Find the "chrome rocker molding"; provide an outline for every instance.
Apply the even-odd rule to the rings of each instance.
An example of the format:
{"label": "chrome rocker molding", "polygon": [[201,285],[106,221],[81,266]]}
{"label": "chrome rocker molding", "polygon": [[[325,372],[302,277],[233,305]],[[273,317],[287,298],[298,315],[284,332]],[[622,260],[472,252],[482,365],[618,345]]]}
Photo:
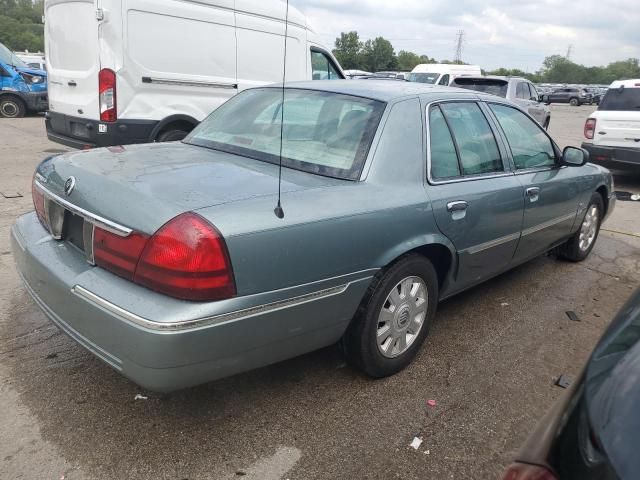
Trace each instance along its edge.
{"label": "chrome rocker molding", "polygon": [[35,184],[36,188],[47,197],[67,209],[73,213],[82,217],[86,220],[101,228],[121,237],[126,237],[132,233],[132,229],[125,227],[98,215],[94,214],[71,203],[59,196],[53,193],[43,186],[40,180],[36,179]]}
{"label": "chrome rocker molding", "polygon": [[239,320],[296,306],[344,293],[354,281],[348,283],[279,301],[217,315],[195,319],[183,320],[171,322],[160,322],[149,320],[126,310],[110,302],[79,285],[72,286],[71,292],[83,299],[130,323],[144,328],[168,333],[173,332],[194,329],[215,325],[231,321]]}
{"label": "chrome rocker molding", "polygon": [[534,226],[529,228],[522,231],[522,236],[529,235],[553,226],[562,222],[575,219],[577,212],[575,212],[570,214],[555,218],[543,223]]}

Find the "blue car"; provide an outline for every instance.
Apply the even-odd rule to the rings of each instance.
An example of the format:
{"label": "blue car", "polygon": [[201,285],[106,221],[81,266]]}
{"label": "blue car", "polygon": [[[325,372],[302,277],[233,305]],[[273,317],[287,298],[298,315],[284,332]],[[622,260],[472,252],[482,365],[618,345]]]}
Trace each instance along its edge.
{"label": "blue car", "polygon": [[8,49],[0,42],[0,117],[15,118],[23,117],[28,112],[41,112],[48,110],[47,83],[47,75],[45,71],[31,68]]}

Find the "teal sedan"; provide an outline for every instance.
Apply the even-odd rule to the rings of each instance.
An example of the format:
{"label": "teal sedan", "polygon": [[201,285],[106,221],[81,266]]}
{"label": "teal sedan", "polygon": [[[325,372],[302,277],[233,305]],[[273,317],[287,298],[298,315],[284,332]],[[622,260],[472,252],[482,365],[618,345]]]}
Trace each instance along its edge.
{"label": "teal sedan", "polygon": [[180,389],[277,362],[342,341],[349,361],[374,378],[399,373],[415,356],[434,322],[438,302],[553,249],[566,261],[583,261],[594,247],[601,223],[615,206],[611,173],[589,162],[587,152],[569,146],[562,152],[542,127],[526,113],[502,98],[453,88],[401,82],[313,81],[245,90],[217,109],[182,142],[118,147],[68,153],[46,159],[38,167],[33,178],[34,211],[19,218],[12,229],[12,248],[27,290],[52,322],[92,353],[140,385],[156,392]]}

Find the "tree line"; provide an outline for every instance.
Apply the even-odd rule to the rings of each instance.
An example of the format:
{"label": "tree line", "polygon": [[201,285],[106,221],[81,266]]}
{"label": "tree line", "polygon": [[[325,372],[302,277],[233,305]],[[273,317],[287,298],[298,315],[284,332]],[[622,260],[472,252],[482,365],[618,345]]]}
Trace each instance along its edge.
{"label": "tree line", "polygon": [[0,0],[0,43],[4,44],[8,49],[15,51],[44,51],[44,26],[42,22],[42,17],[44,13],[44,0]]}
{"label": "tree line", "polygon": [[[428,56],[402,50],[396,54],[391,42],[381,36],[371,40],[362,41],[356,31],[340,33],[340,37],[336,38],[333,53],[344,69],[354,69],[372,72],[389,70],[396,71],[411,71],[417,64],[438,63],[456,63],[449,60],[437,60]],[[615,80],[635,78],[640,78],[640,67],[639,60],[635,58],[612,62],[606,66],[600,66],[588,67],[575,63],[560,55],[553,55],[545,58],[541,68],[536,73],[525,72],[519,69],[501,68],[483,73],[493,75],[525,77],[536,83],[600,84],[608,85]]]}

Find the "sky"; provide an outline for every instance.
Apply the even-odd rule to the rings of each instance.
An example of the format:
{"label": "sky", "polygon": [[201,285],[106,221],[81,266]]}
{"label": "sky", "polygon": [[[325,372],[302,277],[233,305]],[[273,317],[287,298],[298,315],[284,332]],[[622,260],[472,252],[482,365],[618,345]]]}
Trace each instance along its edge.
{"label": "sky", "polygon": [[462,60],[489,70],[501,67],[518,68],[528,72],[538,71],[545,57],[554,54],[566,55],[571,45],[571,60],[588,66],[601,65],[631,57],[640,58],[640,0],[486,0],[480,1],[460,0],[290,0],[291,4],[303,12],[326,46],[333,48],[335,39],[342,32],[357,30],[362,40],[382,36],[391,41],[396,51],[407,50],[420,54],[426,54],[439,60],[454,58],[457,32],[463,30],[464,36]]}

